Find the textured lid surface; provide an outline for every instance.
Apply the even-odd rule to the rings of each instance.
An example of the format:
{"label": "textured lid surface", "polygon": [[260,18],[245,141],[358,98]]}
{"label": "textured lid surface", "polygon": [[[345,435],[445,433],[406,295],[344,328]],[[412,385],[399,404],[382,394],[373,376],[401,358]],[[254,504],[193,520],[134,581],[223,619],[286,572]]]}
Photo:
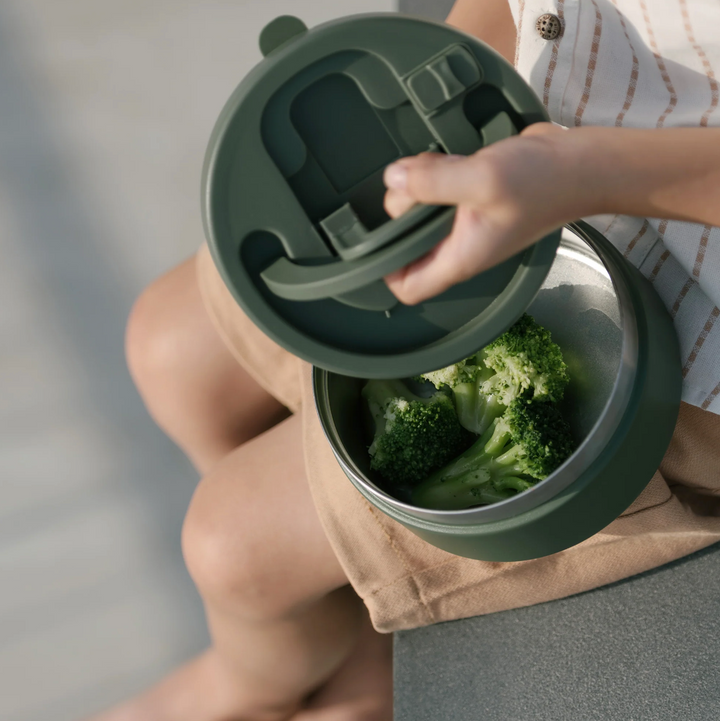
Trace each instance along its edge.
{"label": "textured lid surface", "polygon": [[410,307],[396,302],[381,277],[428,252],[451,231],[455,209],[418,205],[399,219],[390,220],[383,210],[383,168],[398,158],[426,151],[468,154],[547,118],[540,100],[507,62],[483,43],[450,27],[395,14],[354,16],[308,30],[297,18],[280,17],[264,29],[259,42],[265,57],[242,82],[224,107],[211,137],[203,172],[203,217],[209,246],[223,279],[242,308],[265,333],[290,351],[316,365],[343,374],[362,377],[403,377],[438,368],[464,358],[500,334],[522,314],[540,287],[554,259],[559,230],[526,251],[424,303]]}

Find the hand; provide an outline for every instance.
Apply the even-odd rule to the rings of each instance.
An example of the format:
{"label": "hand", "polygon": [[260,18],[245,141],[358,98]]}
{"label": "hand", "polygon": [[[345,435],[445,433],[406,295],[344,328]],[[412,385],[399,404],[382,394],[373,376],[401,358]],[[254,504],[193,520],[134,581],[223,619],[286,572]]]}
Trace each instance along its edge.
{"label": "hand", "polygon": [[549,123],[530,125],[518,136],[498,142],[467,157],[428,153],[399,160],[386,169],[384,179],[388,189],[385,199],[385,208],[392,217],[398,217],[416,203],[458,206],[453,231],[426,256],[386,277],[386,284],[401,302],[412,305],[434,296],[525,249],[559,226],[583,215],[588,187],[581,165],[574,163],[571,155],[561,151],[564,136],[571,133]]}

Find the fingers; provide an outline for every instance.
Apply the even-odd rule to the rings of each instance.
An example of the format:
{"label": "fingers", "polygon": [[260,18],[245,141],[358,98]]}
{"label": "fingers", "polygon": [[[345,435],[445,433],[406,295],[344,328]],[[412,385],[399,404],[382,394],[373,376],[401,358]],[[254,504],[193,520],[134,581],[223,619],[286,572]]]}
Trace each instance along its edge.
{"label": "fingers", "polygon": [[[413,305],[440,294],[452,286],[496,265],[527,247],[568,218],[579,216],[567,213],[566,193],[558,192],[557,181],[563,177],[559,172],[557,145],[554,136],[559,138],[568,131],[550,123],[536,123],[523,130],[520,136],[504,139],[470,156],[453,156],[431,153],[401,159],[385,168],[384,179],[387,189],[385,207],[394,218],[406,211],[414,203],[457,206],[456,218],[451,234],[421,259],[385,277],[389,290],[404,304]],[[542,136],[551,136],[548,143]]]}
{"label": "fingers", "polygon": [[404,158],[388,166],[384,174],[384,181],[392,198],[391,203],[398,202],[400,198],[409,198],[416,202],[429,204],[456,205],[470,200],[473,186],[477,184],[478,179],[473,177],[476,173],[469,157],[428,153],[413,157]]}
{"label": "fingers", "polygon": [[521,131],[521,137],[535,137],[562,134],[567,131],[566,127],[550,122],[538,122],[530,125]]}
{"label": "fingers", "polygon": [[479,272],[505,259],[504,257],[496,257],[496,247],[494,243],[481,242],[489,240],[492,230],[486,227],[486,220],[479,214],[469,208],[460,208],[452,232],[431,251],[420,259],[386,277],[385,281],[392,293],[404,304],[413,305],[440,294],[455,284],[465,281]]}
{"label": "fingers", "polygon": [[[390,290],[398,299],[402,303],[406,305],[415,305],[434,295],[441,293],[449,286],[438,277],[435,262],[446,239],[424,257],[397,271],[385,277],[386,284]],[[423,279],[429,277],[431,282],[428,288],[423,288]],[[428,274],[428,268],[432,268],[432,272]]]}
{"label": "fingers", "polygon": [[[471,168],[466,157],[425,153],[418,156],[401,159],[386,168],[384,178],[388,190],[384,200],[385,209],[391,217],[396,218],[417,203],[448,205],[459,205],[470,198],[475,181],[471,177]],[[461,217],[468,215],[466,211],[458,213],[452,233],[429,253],[413,263],[387,276],[385,280],[389,288],[400,301],[408,305],[413,305],[444,291],[456,283],[466,279],[457,259],[462,250],[462,239],[469,231]]]}
{"label": "fingers", "polygon": [[[505,166],[509,162],[499,163],[498,149],[502,146],[506,155],[508,151],[507,141],[517,150],[517,138],[505,140],[493,146],[489,154],[487,149],[470,156],[450,155],[439,153],[423,153],[417,156],[403,158],[388,166],[384,173],[384,182],[388,189],[385,200],[385,208],[393,218],[407,211],[413,203],[449,205],[472,204],[490,197],[503,187]],[[549,122],[533,123],[520,133],[523,138],[562,135],[567,129]]]}
{"label": "fingers", "polygon": [[384,200],[384,207],[386,211],[391,218],[396,218],[408,211],[417,202],[409,195],[403,191],[391,190],[387,190]]}

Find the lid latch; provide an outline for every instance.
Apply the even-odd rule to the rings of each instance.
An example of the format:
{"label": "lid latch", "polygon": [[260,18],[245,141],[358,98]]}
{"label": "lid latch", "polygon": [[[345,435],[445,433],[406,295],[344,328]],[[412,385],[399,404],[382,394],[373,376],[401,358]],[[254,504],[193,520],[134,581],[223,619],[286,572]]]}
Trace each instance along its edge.
{"label": "lid latch", "polygon": [[415,71],[405,80],[406,86],[419,107],[427,113],[431,113],[463,92],[480,81],[482,77],[482,72],[476,60],[467,49],[460,45],[455,45],[429,61],[423,66]]}
{"label": "lid latch", "polygon": [[341,257],[347,259],[347,251],[364,241],[367,235],[367,229],[354,211],[350,203],[346,203],[326,218],[320,221],[321,226],[327,235],[335,249]]}

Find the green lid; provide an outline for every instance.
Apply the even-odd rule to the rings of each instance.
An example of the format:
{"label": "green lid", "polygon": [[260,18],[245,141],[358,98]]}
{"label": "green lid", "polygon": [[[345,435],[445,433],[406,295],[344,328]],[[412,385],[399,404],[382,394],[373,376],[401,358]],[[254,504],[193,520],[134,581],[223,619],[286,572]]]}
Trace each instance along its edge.
{"label": "green lid", "polygon": [[548,117],[539,99],[508,63],[485,44],[450,27],[397,14],[353,16],[308,30],[300,20],[284,15],[264,28],[259,42],[265,57],[245,78],[227,102],[212,133],[203,169],[203,219],[210,248],[224,281],[242,308],[267,335],[295,354],[327,370],[358,377],[403,377],[442,367],[467,356],[499,335],[524,312],[547,276],[559,241],[559,229],[522,253],[424,303],[412,307],[399,304],[382,281],[383,276],[424,255],[451,231],[455,208],[418,205],[399,219],[390,220],[383,210],[383,169],[397,158],[429,151],[466,155]]}

